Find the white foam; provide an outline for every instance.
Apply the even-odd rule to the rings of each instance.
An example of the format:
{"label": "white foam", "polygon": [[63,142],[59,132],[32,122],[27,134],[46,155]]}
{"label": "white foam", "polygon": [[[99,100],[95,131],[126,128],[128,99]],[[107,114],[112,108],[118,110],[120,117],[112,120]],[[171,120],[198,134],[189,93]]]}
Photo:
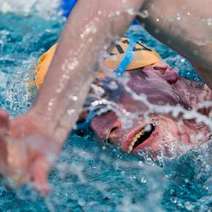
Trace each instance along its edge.
{"label": "white foam", "polygon": [[0,0],[0,12],[6,13],[11,12],[26,14],[26,15],[31,13],[34,10],[44,17],[46,17],[50,15],[55,12],[55,9],[58,8],[59,2],[58,0],[18,0]]}

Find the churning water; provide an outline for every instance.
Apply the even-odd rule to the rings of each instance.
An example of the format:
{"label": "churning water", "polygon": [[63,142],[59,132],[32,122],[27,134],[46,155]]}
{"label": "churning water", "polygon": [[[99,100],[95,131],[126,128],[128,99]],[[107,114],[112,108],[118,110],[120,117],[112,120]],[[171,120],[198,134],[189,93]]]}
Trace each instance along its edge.
{"label": "churning water", "polygon": [[[28,186],[13,191],[2,184],[0,188],[0,211],[7,211],[119,211],[212,211],[212,175],[211,168],[212,162],[210,145],[205,145],[199,150],[191,151],[180,157],[171,160],[165,159],[160,159],[156,165],[148,156],[138,157],[126,154],[111,145],[103,145],[97,141],[93,134],[89,130],[84,132],[83,136],[73,132],[67,140],[60,158],[55,168],[50,175],[50,182],[52,186],[52,193],[46,198],[42,198]],[[1,8],[0,19],[0,106],[6,109],[14,116],[24,112],[30,107],[34,96],[33,89],[29,89],[29,83],[33,78],[35,65],[38,57],[54,43],[55,43],[64,24],[62,18],[43,17],[36,13],[12,13],[11,8],[5,6]],[[154,39],[146,32],[140,28],[139,36],[142,42],[151,47],[155,48],[168,63],[174,67],[179,69],[181,75],[190,79],[200,80],[188,62],[171,50]],[[6,9],[8,13],[3,13]]]}

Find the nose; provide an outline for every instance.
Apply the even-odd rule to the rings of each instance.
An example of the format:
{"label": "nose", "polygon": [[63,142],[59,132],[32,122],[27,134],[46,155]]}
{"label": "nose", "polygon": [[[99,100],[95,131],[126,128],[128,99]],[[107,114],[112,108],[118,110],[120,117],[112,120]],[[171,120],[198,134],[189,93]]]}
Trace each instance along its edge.
{"label": "nose", "polygon": [[116,133],[121,127],[121,123],[118,119],[117,121],[113,122],[110,129],[108,129],[108,133],[107,138],[111,138],[116,137]]}
{"label": "nose", "polygon": [[114,113],[116,112],[108,112],[99,116],[97,116],[93,119],[91,123],[91,127],[95,133],[96,133],[99,138],[103,140],[108,139],[113,132],[121,127],[121,123],[116,114]]}

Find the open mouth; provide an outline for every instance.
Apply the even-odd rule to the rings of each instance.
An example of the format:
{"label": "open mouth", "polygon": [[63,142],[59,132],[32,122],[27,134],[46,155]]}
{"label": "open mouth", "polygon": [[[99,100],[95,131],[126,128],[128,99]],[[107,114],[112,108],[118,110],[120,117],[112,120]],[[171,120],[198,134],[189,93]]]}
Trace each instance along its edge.
{"label": "open mouth", "polygon": [[146,126],[142,128],[138,133],[134,135],[132,141],[131,141],[128,149],[128,153],[130,153],[131,152],[141,144],[142,144],[151,136],[155,129],[156,128],[155,125],[154,125],[150,123],[151,124],[144,125]]}

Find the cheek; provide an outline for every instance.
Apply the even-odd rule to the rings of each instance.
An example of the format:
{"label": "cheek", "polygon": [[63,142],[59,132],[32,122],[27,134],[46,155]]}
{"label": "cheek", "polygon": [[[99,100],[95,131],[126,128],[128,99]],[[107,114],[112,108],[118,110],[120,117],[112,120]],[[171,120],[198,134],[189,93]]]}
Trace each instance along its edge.
{"label": "cheek", "polygon": [[177,148],[178,150],[179,145],[181,145],[179,133],[177,126],[174,120],[168,119],[169,118],[165,118],[159,121],[159,125],[156,132],[152,135],[153,137],[152,141],[146,146],[146,148],[153,152],[162,152],[167,155],[175,149]]}
{"label": "cheek", "polygon": [[120,104],[129,112],[135,113],[136,112],[144,112],[148,110],[148,108],[145,104],[140,101],[137,101],[135,100],[130,96],[126,93],[126,94],[120,97],[120,99],[119,104]]}

